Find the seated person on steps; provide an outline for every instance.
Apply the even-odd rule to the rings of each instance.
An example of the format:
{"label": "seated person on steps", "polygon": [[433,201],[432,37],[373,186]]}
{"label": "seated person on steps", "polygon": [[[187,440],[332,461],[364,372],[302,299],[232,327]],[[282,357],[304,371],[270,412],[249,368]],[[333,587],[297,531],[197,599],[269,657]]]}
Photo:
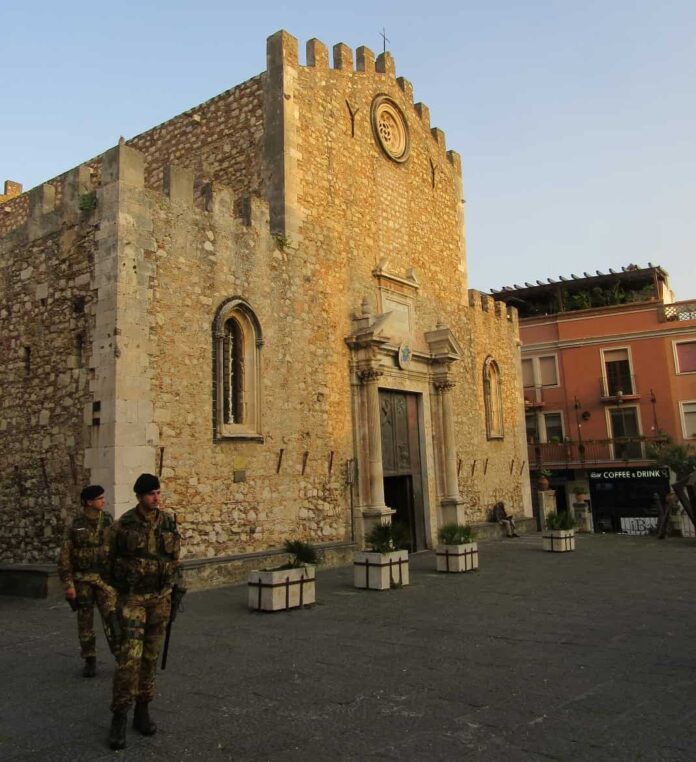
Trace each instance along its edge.
{"label": "seated person on steps", "polygon": [[507,514],[504,502],[500,501],[494,505],[493,514],[494,520],[498,522],[501,526],[505,528],[507,537],[520,537],[515,531],[515,523],[512,515]]}

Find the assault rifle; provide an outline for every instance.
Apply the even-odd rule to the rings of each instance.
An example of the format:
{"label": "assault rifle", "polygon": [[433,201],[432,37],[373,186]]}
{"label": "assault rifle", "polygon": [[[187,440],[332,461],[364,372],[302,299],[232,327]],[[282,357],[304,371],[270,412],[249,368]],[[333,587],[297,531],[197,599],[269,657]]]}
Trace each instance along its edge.
{"label": "assault rifle", "polygon": [[171,598],[171,609],[169,619],[167,624],[163,651],[161,669],[165,671],[166,667],[170,640],[172,625],[181,606],[183,598],[186,593],[186,588],[182,587],[178,585],[174,585],[172,589]]}

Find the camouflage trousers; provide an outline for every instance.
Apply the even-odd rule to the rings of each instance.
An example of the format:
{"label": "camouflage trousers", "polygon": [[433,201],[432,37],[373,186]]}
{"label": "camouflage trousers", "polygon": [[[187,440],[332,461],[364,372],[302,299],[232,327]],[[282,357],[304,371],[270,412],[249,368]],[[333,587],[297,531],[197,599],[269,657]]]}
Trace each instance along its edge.
{"label": "camouflage trousers", "polygon": [[113,683],[112,711],[127,710],[134,700],[138,703],[151,701],[154,697],[156,668],[171,608],[171,591],[162,594],[132,595],[124,597],[120,603],[120,622],[122,630],[121,649],[118,658]]}
{"label": "camouflage trousers", "polygon": [[99,610],[107,641],[112,654],[116,655],[118,648],[118,636],[116,622],[116,612],[117,592],[98,577],[90,579],[75,580],[77,611],[78,635],[82,658],[96,657],[96,638],[94,628],[94,610],[95,604]]}

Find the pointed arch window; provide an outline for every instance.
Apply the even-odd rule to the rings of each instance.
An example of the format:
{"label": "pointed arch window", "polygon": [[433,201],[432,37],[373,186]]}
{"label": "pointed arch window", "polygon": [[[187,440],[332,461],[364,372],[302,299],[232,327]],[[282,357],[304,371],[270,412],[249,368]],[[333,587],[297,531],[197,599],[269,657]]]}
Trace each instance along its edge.
{"label": "pointed arch window", "polygon": [[263,343],[260,323],[249,304],[238,296],[225,301],[218,309],[213,327],[214,339],[214,414],[216,433],[219,438],[250,438],[257,439],[261,437],[261,350]]}
{"label": "pointed arch window", "polygon": [[240,424],[244,422],[245,416],[244,411],[245,395],[244,372],[244,334],[239,321],[236,317],[229,317],[224,324],[223,335],[223,371],[222,375],[223,393],[223,424]]}
{"label": "pointed arch window", "polygon": [[488,439],[494,439],[503,438],[504,434],[503,423],[501,380],[498,364],[491,356],[484,361],[483,374],[484,403],[486,422],[486,431]]}

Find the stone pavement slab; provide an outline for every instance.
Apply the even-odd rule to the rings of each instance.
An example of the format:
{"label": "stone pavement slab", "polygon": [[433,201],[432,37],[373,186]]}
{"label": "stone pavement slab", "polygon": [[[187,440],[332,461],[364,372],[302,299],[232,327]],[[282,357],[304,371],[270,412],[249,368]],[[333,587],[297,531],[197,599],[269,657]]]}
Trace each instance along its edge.
{"label": "stone pavement slab", "polygon": [[380,593],[352,589],[352,568],[318,570],[317,605],[310,609],[272,614],[247,612],[245,585],[190,594],[175,625],[167,670],[158,677],[159,698],[151,706],[161,731],[150,739],[129,730],[127,750],[115,753],[106,748],[112,668],[103,638],[99,642],[99,674],[93,681],[81,678],[74,616],[63,602],[0,597],[0,760],[280,760],[284,762],[336,760],[693,760],[696,756],[696,542],[692,540],[580,535],[575,554],[543,553],[539,536],[480,544],[481,571],[459,575],[436,574],[432,552],[412,557],[412,586]]}

